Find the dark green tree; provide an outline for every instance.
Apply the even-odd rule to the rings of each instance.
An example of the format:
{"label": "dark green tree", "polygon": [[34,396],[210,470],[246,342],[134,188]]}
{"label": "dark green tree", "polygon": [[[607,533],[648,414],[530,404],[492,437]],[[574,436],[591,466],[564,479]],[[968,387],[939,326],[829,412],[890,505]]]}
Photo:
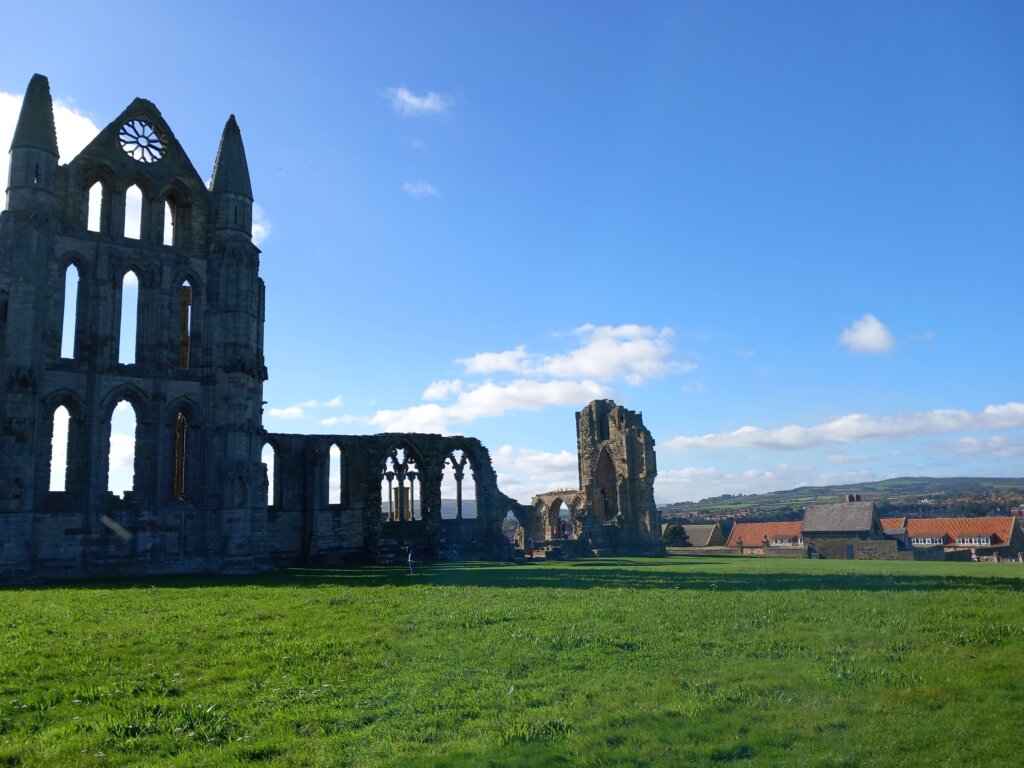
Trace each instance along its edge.
{"label": "dark green tree", "polygon": [[669,547],[687,547],[691,546],[688,536],[685,529],[682,525],[668,525],[663,534],[663,543]]}

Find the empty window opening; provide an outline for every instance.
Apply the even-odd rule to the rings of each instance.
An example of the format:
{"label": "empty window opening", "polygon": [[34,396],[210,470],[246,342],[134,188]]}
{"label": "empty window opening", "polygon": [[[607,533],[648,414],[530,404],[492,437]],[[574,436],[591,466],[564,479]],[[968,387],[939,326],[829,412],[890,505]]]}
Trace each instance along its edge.
{"label": "empty window opening", "polygon": [[101,183],[97,181],[90,187],[88,200],[87,219],[87,230],[93,232],[101,232],[102,211],[103,205],[103,187]]}
{"label": "empty window opening", "polygon": [[238,209],[236,205],[233,209],[233,214],[234,224],[237,225],[238,223]]}
{"label": "empty window opening", "polygon": [[331,446],[329,453],[329,504],[342,504],[341,486],[342,478],[342,460],[340,448],[336,444]]}
{"label": "empty window opening", "polygon": [[165,201],[164,210],[163,243],[166,247],[174,245],[176,206],[173,200],[169,198]]}
{"label": "empty window opening", "polygon": [[133,185],[126,190],[125,197],[125,208],[124,235],[126,238],[141,239],[141,224],[143,197],[140,189],[137,185]]}
{"label": "empty window opening", "polygon": [[[418,488],[420,472],[416,461],[405,448],[397,448],[392,450],[385,460],[381,479],[382,519],[387,522],[422,520],[422,491]],[[417,496],[420,501],[417,509]]]}
{"label": "empty window opening", "polygon": [[179,332],[178,355],[178,367],[186,369],[190,367],[190,362],[192,342],[192,302],[193,292],[190,283],[186,280],[181,287],[179,298]]}
{"label": "empty window opening", "polygon": [[75,345],[77,314],[77,307],[79,291],[79,272],[75,264],[69,264],[65,271],[62,331],[60,356],[64,358],[73,359],[75,355]]}
{"label": "empty window opening", "polygon": [[122,399],[117,403],[112,414],[110,424],[110,437],[108,457],[109,474],[108,479],[108,491],[121,497],[134,490],[137,423],[136,413],[132,404],[127,400]]}
{"label": "empty window opening", "polygon": [[273,506],[277,497],[277,493],[275,473],[276,454],[272,445],[268,443],[263,446],[261,457],[261,461],[266,466],[267,484],[267,493],[266,502],[268,506]]}
{"label": "empty window opening", "polygon": [[551,540],[573,538],[574,534],[573,527],[573,511],[569,505],[561,499],[555,499],[547,510],[543,522],[544,534],[546,538]]}
{"label": "empty window opening", "polygon": [[172,460],[172,477],[171,498],[177,500],[185,499],[186,448],[188,429],[187,418],[180,412],[175,416],[173,437]]}
{"label": "empty window opening", "polygon": [[70,414],[65,406],[58,406],[53,415],[49,488],[51,492],[66,492],[68,461]]}
{"label": "empty window opening", "polygon": [[448,519],[472,519],[477,517],[475,494],[476,488],[471,465],[463,450],[457,448],[446,457],[442,477],[442,517]]}
{"label": "empty window opening", "polygon": [[122,280],[118,363],[129,365],[135,364],[137,347],[137,331],[139,307],[139,282],[137,274],[130,270],[124,276]]}
{"label": "empty window opening", "polygon": [[513,511],[509,510],[502,522],[502,532],[506,539],[514,546],[521,548],[525,548],[524,533],[522,526]]}

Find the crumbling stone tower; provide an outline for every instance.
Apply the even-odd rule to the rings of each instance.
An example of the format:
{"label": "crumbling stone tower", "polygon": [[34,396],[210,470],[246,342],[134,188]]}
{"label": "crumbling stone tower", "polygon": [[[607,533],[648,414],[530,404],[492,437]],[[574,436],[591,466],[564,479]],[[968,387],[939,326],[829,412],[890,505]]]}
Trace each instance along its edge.
{"label": "crumbling stone tower", "polygon": [[[11,147],[6,207],[0,216],[0,579],[79,577],[89,574],[256,570],[267,564],[265,473],[260,457],[262,429],[264,286],[259,276],[259,250],[252,242],[252,193],[241,135],[233,115],[224,129],[208,190],[156,106],[137,98],[74,159],[60,166],[48,80],[35,74],[27,91]],[[107,491],[112,411],[124,402],[135,412],[134,487],[121,498]],[[51,439],[57,417],[68,422],[66,472],[57,478]],[[136,312],[134,350],[122,342],[122,313]],[[125,299],[137,283],[137,306]]]}
{"label": "crumbling stone tower", "polygon": [[641,414],[617,405],[612,400],[594,400],[576,415],[581,506],[584,511],[579,517],[582,537],[592,542],[592,548],[634,553],[660,551],[660,515],[655,504],[653,488],[657,472],[653,437],[643,423]]}

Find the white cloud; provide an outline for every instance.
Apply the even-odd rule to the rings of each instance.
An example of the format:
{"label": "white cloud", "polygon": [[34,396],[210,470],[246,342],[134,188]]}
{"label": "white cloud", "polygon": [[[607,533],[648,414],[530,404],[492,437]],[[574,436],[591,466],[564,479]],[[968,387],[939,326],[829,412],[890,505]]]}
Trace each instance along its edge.
{"label": "white cloud", "polygon": [[489,374],[499,372],[511,372],[525,375],[531,371],[525,346],[519,346],[514,349],[496,353],[488,352],[479,353],[469,358],[462,358],[455,361],[464,366],[466,374]]}
{"label": "white cloud", "polygon": [[854,322],[850,328],[844,329],[839,338],[839,343],[849,348],[852,352],[860,354],[886,354],[894,348],[895,342],[891,333],[874,315],[869,313]]}
{"label": "white cloud", "polygon": [[371,424],[389,432],[414,431],[448,433],[452,424],[467,424],[483,418],[499,416],[510,411],[535,411],[551,406],[581,406],[591,400],[612,397],[612,391],[594,381],[567,381],[563,380],[537,381],[521,379],[502,384],[489,381],[460,393],[454,402],[446,406],[430,403],[399,409],[378,411],[370,420]]}
{"label": "white cloud", "polygon": [[252,210],[252,239],[255,245],[262,246],[270,236],[272,228],[271,223],[264,210],[259,204],[254,202]]}
{"label": "white cloud", "polygon": [[565,378],[585,378],[601,381],[623,379],[634,386],[673,373],[685,373],[697,369],[697,363],[673,361],[671,342],[674,333],[671,328],[656,329],[652,327],[632,324],[617,326],[598,326],[586,324],[575,329],[572,333],[578,340],[578,346],[567,353],[544,356],[529,355],[524,345],[501,352],[485,352],[455,361],[464,366],[466,372],[483,374],[506,371],[525,376]]}
{"label": "white cloud", "polygon": [[269,417],[282,419],[296,419],[303,418],[305,415],[304,409],[299,406],[291,406],[284,408],[272,408],[267,412]]}
{"label": "white cloud", "polygon": [[402,190],[410,196],[416,198],[441,196],[437,187],[431,183],[424,180],[418,181],[408,181],[402,184]]}
{"label": "white cloud", "polygon": [[515,448],[509,445],[504,445],[492,453],[492,463],[496,472],[499,486],[504,493],[524,503],[529,503],[533,494],[564,488],[576,489],[578,485],[578,468],[577,455],[568,451],[550,452],[529,449]]}
{"label": "white cloud", "polygon": [[665,447],[673,449],[692,448],[755,448],[788,450],[809,448],[827,444],[844,444],[875,440],[911,439],[929,435],[977,430],[1002,429],[1024,427],[1024,403],[1011,402],[1001,405],[988,405],[981,413],[958,409],[943,409],[875,418],[864,414],[850,414],[820,425],[809,427],[792,425],[770,430],[746,425],[732,432],[693,436],[680,436],[664,441]]}
{"label": "white cloud", "polygon": [[463,391],[463,384],[459,379],[452,380],[444,380],[432,382],[421,395],[421,399],[429,401],[442,401],[446,400],[450,397]]}
{"label": "white cloud", "polygon": [[625,325],[615,327],[586,324],[572,331],[581,341],[581,346],[565,355],[555,355],[544,358],[538,370],[544,374],[566,377],[584,376],[604,380],[620,378],[635,386],[654,378],[658,378],[672,372],[690,372],[698,366],[693,363],[680,363],[672,360],[671,339],[674,334],[671,328],[655,329],[649,326]]}
{"label": "white cloud", "polygon": [[420,97],[404,87],[392,87],[387,89],[386,93],[394,110],[400,115],[405,117],[440,114],[446,113],[451,104],[451,100],[446,96],[430,91]]}
{"label": "white cloud", "polygon": [[972,436],[966,436],[954,441],[936,443],[932,448],[937,451],[949,451],[964,456],[975,456],[1005,458],[1014,458],[1024,456],[1024,440],[1015,439],[1001,435],[997,435],[984,438]]}

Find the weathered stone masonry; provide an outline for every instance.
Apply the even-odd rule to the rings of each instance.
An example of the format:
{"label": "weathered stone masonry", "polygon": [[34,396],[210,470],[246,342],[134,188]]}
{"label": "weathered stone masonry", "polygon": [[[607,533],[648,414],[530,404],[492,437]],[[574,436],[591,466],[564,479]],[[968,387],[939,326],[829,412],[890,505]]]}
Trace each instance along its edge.
{"label": "weathered stone masonry", "polygon": [[[654,500],[653,487],[657,472],[653,437],[643,424],[642,415],[607,400],[596,400],[576,414],[578,445],[579,491],[555,491],[535,496],[527,529],[535,542],[558,540],[559,545],[570,554],[662,554],[660,514]],[[569,535],[563,539],[558,531],[559,519],[563,507],[569,511]]]}
{"label": "weathered stone masonry", "polygon": [[[529,510],[500,493],[487,450],[474,439],[422,435],[332,436],[268,435],[262,428],[264,289],[259,273],[260,250],[252,243],[252,192],[241,134],[232,115],[224,129],[208,190],[155,105],[137,98],[74,159],[60,166],[48,82],[38,74],[30,81],[11,148],[6,208],[0,215],[0,582],[126,574],[190,572],[250,572],[279,565],[393,558],[402,546],[414,544],[422,557],[507,557],[500,523],[510,511],[525,527]],[[121,401],[129,404],[137,417],[133,487],[123,498],[108,492],[111,415]],[[475,519],[441,519],[440,475],[446,463],[459,476],[470,472],[477,486]],[[67,471],[51,491],[51,445],[56,414],[68,413]],[[131,280],[138,283],[136,344],[127,360],[120,355],[121,312],[130,310],[122,295]],[[404,495],[382,500],[381,482],[414,482],[403,469],[406,459],[415,462],[419,509],[403,516]],[[328,504],[328,453],[332,444],[342,450],[342,502]],[[66,297],[67,285],[76,284],[73,340],[62,345]],[[271,503],[261,451],[268,441],[276,450],[276,483]],[[138,232],[128,230],[127,202],[134,187],[142,196]]]}

